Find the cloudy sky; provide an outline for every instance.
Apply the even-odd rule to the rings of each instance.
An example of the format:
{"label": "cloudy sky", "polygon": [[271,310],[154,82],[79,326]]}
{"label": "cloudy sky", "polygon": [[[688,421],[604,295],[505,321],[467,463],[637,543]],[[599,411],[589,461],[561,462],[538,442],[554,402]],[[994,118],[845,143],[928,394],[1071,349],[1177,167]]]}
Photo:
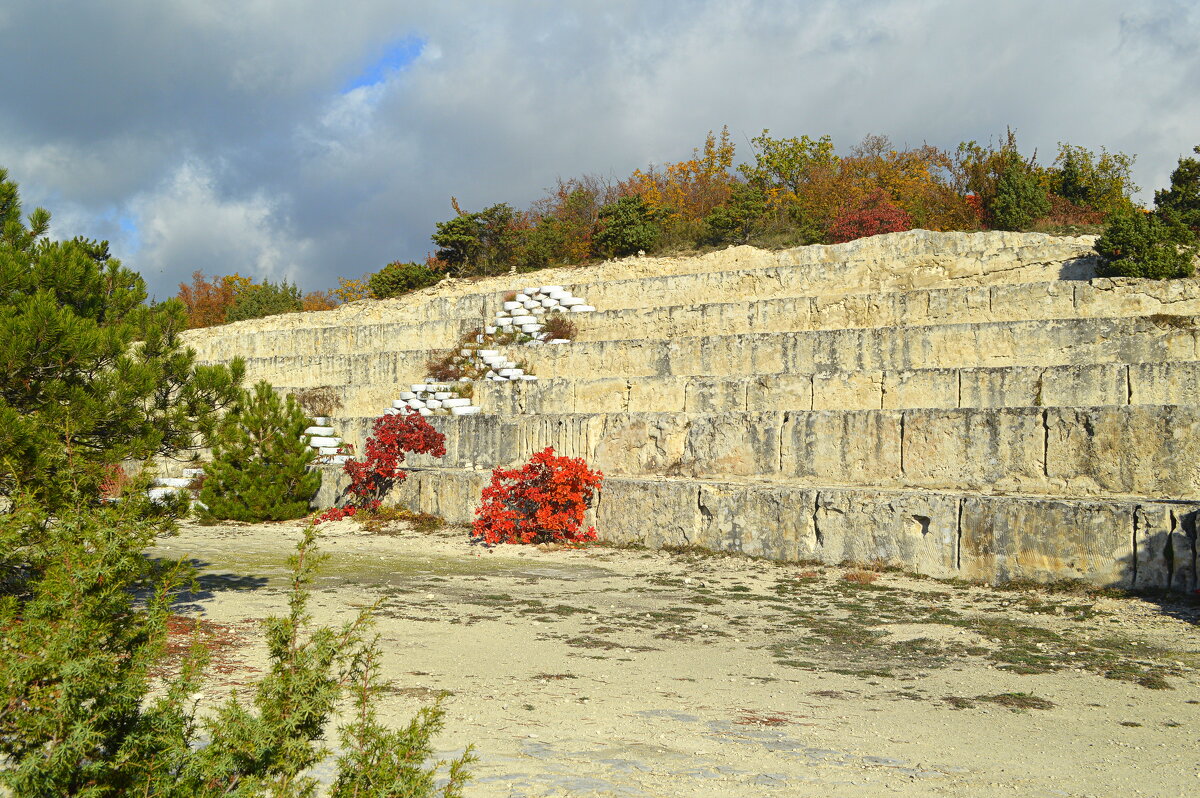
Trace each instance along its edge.
{"label": "cloudy sky", "polygon": [[637,167],[686,158],[709,130],[728,125],[742,157],[749,157],[748,139],[766,128],[780,136],[829,134],[843,151],[869,133],[886,134],[899,144],[953,147],[961,140],[994,138],[1012,125],[1023,147],[1051,161],[1058,141],[1136,153],[1135,177],[1145,200],[1200,139],[1200,5],[1192,0],[601,0],[426,0],[344,0],[339,4],[312,0],[5,0],[0,6],[0,163],[21,186],[27,209],[42,204],[54,214],[54,235],[106,238],[125,263],[143,272],[157,297],[169,297],[194,270],[297,280],[305,290],[335,286],[338,276],[356,277],[396,259],[420,259],[429,251],[434,222],[452,217],[451,195],[470,210],[504,200],[523,208],[561,177],[597,172],[622,177]]}

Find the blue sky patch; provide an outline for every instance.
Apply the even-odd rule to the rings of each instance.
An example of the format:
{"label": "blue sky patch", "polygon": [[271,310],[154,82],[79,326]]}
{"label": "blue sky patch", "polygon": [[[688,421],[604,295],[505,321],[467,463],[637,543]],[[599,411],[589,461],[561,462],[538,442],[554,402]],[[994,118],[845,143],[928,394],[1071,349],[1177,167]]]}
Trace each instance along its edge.
{"label": "blue sky patch", "polygon": [[393,42],[386,47],[383,54],[343,87],[343,93],[347,93],[356,89],[375,85],[384,81],[393,73],[404,70],[419,57],[426,43],[424,38],[417,36],[409,36]]}

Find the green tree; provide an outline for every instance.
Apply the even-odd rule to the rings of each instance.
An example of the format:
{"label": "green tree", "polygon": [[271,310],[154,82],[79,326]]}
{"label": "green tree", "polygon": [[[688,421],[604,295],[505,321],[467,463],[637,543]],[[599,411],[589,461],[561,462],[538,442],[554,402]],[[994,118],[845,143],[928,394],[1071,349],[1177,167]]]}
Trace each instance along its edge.
{"label": "green tree", "polygon": [[440,281],[444,275],[422,264],[412,263],[402,263],[397,261],[389,264],[369,277],[368,284],[372,296],[377,299],[382,299],[398,296],[433,285]]}
{"label": "green tree", "polygon": [[495,275],[517,270],[517,258],[520,250],[522,219],[507,203],[500,203],[475,213],[460,212],[455,218],[436,224],[436,231],[430,238],[439,248],[435,256],[450,265],[454,274],[461,276],[480,276]]}
{"label": "green tree", "polygon": [[[1171,174],[1169,188],[1156,191],[1154,196],[1157,209],[1175,214],[1179,221],[1191,228],[1194,232],[1200,233],[1200,159],[1192,158],[1180,158],[1177,167]],[[1193,151],[1200,155],[1200,146],[1196,146]]]}
{"label": "green tree", "polygon": [[1133,210],[1132,196],[1140,189],[1132,182],[1131,171],[1135,158],[1119,152],[1111,153],[1102,147],[1098,155],[1083,147],[1060,143],[1056,162],[1058,169],[1052,172],[1051,188],[1058,195],[1081,207],[1106,215]]}
{"label": "green tree", "polygon": [[320,486],[320,472],[310,467],[315,455],[303,433],[309,422],[304,411],[291,395],[283,402],[266,381],[259,381],[250,393],[245,391],[221,421],[213,442],[213,460],[205,466],[205,480],[200,496],[204,517],[254,522],[287,520],[301,517],[308,513],[310,503]]}
{"label": "green tree", "polygon": [[1022,164],[1012,161],[1004,170],[997,181],[995,194],[988,208],[993,227],[1002,230],[1022,230],[1028,228],[1036,218],[1043,216],[1050,210],[1050,204],[1045,191],[1034,173]]}
{"label": "green tree", "polygon": [[766,195],[760,188],[744,183],[734,183],[728,202],[715,208],[705,219],[705,238],[707,243],[718,244],[744,244],[749,241],[752,231],[761,224],[768,212]]}
{"label": "green tree", "polygon": [[107,469],[122,460],[143,459],[156,455],[177,456],[200,445],[202,434],[212,431],[220,410],[234,400],[244,367],[239,359],[228,368],[195,366],[194,353],[182,346],[179,335],[187,326],[186,311],[178,300],[147,306],[144,280],[108,254],[107,242],[46,240],[49,213],[39,208],[30,215],[28,227],[22,222],[18,188],[0,172],[0,369],[0,496],[23,489],[33,492],[52,509],[95,491]]}
{"label": "green tree", "polygon": [[1141,211],[1134,211],[1114,215],[1109,221],[1102,236],[1097,240],[1095,248],[1101,259],[1098,271],[1101,276],[1114,277],[1118,276],[1163,279],[1188,277],[1192,275],[1197,248],[1194,234],[1170,211],[1152,214]]}
{"label": "green tree", "polygon": [[626,196],[604,206],[599,211],[596,230],[592,241],[599,254],[610,257],[633,254],[640,250],[647,251],[653,248],[661,233],[661,229],[655,220],[651,210],[640,196]]}
{"label": "green tree", "polygon": [[284,280],[274,283],[265,279],[259,284],[252,284],[237,293],[236,297],[227,312],[226,322],[233,322],[264,317],[303,310],[303,303],[299,287]]}

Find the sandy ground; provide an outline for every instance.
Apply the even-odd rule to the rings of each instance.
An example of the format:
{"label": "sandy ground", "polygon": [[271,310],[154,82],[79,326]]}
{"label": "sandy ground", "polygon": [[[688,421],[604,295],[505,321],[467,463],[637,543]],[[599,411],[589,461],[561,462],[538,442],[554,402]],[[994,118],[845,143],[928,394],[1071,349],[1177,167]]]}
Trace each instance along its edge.
{"label": "sandy ground", "polygon": [[[1200,794],[1200,609],[1195,602],[992,589],[906,577],[700,554],[605,548],[566,550],[471,545],[463,528],[422,535],[400,526],[372,535],[349,521],[324,526],[321,548],[329,557],[315,583],[311,608],[317,622],[339,624],[378,600],[377,623],[393,688],[380,705],[381,716],[398,725],[440,691],[450,691],[446,729],[438,749],[448,756],[473,741],[480,759],[467,794],[474,796],[1175,796]],[[266,662],[259,621],[285,610],[285,559],[303,533],[300,524],[184,526],[179,535],[162,540],[152,555],[195,560],[203,589],[179,609],[217,625],[234,645],[217,657],[210,698],[251,681]]]}

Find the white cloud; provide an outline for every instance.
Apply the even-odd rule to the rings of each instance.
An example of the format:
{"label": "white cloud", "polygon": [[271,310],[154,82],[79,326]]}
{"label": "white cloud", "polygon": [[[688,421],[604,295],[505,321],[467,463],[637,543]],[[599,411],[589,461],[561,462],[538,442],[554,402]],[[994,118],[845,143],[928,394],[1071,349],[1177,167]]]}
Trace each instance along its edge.
{"label": "white cloud", "polygon": [[160,296],[174,294],[175,282],[186,281],[195,269],[211,274],[229,274],[235,272],[260,278],[298,280],[299,265],[306,257],[310,243],[291,235],[286,217],[280,215],[278,202],[261,192],[245,197],[224,197],[220,196],[215,171],[197,160],[187,160],[156,191],[136,196],[129,205],[142,245],[130,264],[142,272]]}

